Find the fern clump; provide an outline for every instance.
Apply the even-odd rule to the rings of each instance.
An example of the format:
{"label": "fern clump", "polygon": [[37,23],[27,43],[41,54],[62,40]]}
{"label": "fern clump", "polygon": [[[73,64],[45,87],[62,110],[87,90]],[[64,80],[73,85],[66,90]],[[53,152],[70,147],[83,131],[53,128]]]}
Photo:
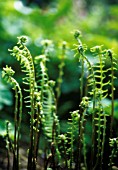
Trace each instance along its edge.
{"label": "fern clump", "polygon": [[[27,38],[24,36],[18,37],[18,42],[10,51],[11,55],[20,63],[22,72],[24,72],[24,77],[22,81],[25,85],[23,90],[27,92],[26,95],[22,97],[22,91],[17,81],[13,78],[14,72],[11,67],[6,66],[3,70],[2,77],[12,86],[15,93],[14,129],[14,140],[10,139],[9,121],[6,122],[6,140],[8,163],[8,168],[10,164],[10,150],[13,154],[13,169],[20,169],[19,162],[20,162],[19,155],[19,145],[21,129],[22,111],[22,98],[24,97],[24,105],[29,108],[28,113],[30,116],[30,139],[28,153],[28,157],[27,170],[36,170],[38,166],[38,156],[41,157],[39,150],[44,154],[43,164],[44,163],[43,169],[47,170],[50,169],[56,170],[61,169],[78,170],[87,169],[85,170],[108,169],[116,165],[116,158],[118,155],[118,142],[117,138],[113,138],[114,106],[114,89],[115,91],[114,83],[116,67],[116,60],[112,50],[108,49],[103,49],[103,46],[97,46],[87,49],[86,45],[81,42],[81,31],[75,31],[74,36],[77,42],[74,46],[76,52],[74,56],[77,58],[81,71],[79,79],[80,84],[79,91],[79,98],[77,110],[69,112],[67,123],[68,127],[65,133],[62,133],[59,120],[58,109],[60,100],[59,99],[61,95],[61,86],[63,82],[64,71],[67,48],[66,42],[63,42],[61,49],[60,61],[58,67],[58,76],[56,80],[51,80],[48,73],[47,62],[51,57],[52,41],[48,40],[42,41],[42,53],[34,58],[26,46]],[[111,109],[110,114],[106,113],[104,102],[108,97],[111,98]],[[91,131],[89,135],[90,141],[89,140],[90,146],[88,146],[87,135],[87,126],[89,121]],[[88,51],[96,61],[94,65],[87,55]],[[109,68],[106,67],[106,63],[109,59],[111,64]],[[106,149],[108,149],[109,156],[106,160]],[[43,137],[43,152],[40,142]],[[109,88],[111,92],[109,96]]]}
{"label": "fern clump", "polygon": [[[91,164],[91,168],[97,169],[98,164],[102,170],[104,150],[106,135],[107,114],[105,112],[104,108],[103,101],[108,95],[108,87],[112,86],[111,87],[112,95],[112,102],[111,121],[111,128],[109,129],[112,129],[113,123],[114,101],[114,81],[114,73],[115,67],[114,69],[115,64],[115,60],[111,62],[111,68],[106,69],[105,67],[108,56],[113,60],[111,50],[109,50],[103,49],[103,46],[96,46],[90,49],[90,50],[95,58],[96,56],[96,64],[93,65],[89,60],[85,53],[86,51],[86,46],[82,44],[81,40],[80,39],[81,35],[79,31],[76,31],[74,36],[78,43],[76,46],[75,50],[77,50],[76,56],[77,55],[79,54],[79,61],[82,68],[80,82],[80,94],[82,98],[83,94],[83,90],[84,86],[83,83],[85,71],[85,67],[84,63],[86,62],[88,67],[89,74],[87,78],[88,82],[87,86],[88,86],[89,93],[85,93],[91,96],[92,97],[93,105],[92,110],[91,108],[92,118],[92,141]],[[111,71],[111,80],[106,80],[106,75],[109,71],[110,69]],[[96,159],[93,158],[96,157]]]}

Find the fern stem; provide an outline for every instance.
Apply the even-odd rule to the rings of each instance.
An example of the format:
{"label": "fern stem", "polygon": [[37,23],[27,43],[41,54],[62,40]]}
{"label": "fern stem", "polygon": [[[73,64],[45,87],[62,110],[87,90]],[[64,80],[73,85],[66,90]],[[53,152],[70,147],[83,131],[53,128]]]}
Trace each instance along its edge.
{"label": "fern stem", "polygon": [[105,141],[106,137],[105,139],[106,135],[106,116],[104,112],[103,111],[104,116],[103,114],[104,125],[103,123],[103,129],[102,140],[101,153],[101,166],[103,163],[103,159],[104,149]]}
{"label": "fern stem", "polygon": [[96,82],[93,68],[90,62],[86,56],[86,55],[82,53],[83,58],[85,59],[88,65],[89,70],[91,71],[92,79],[93,83],[92,84],[93,88],[92,86],[93,94],[93,106],[92,121],[92,142],[91,157],[91,170],[93,166],[94,155],[94,151],[95,137],[95,123],[94,119],[95,117],[95,113],[96,99],[96,89],[95,91],[96,87]]}
{"label": "fern stem", "polygon": [[[17,159],[18,163],[16,164],[19,164],[19,148],[20,134],[21,127],[22,115],[22,104],[23,106],[22,101],[22,92],[20,86],[18,86],[18,92],[20,95],[20,100],[19,113],[18,127],[18,131],[17,144]],[[19,165],[18,168],[19,170]]]}
{"label": "fern stem", "polygon": [[[12,146],[13,148],[12,147],[13,151],[13,169],[17,169],[19,170],[19,142],[20,128],[22,113],[22,93],[19,85],[16,80],[12,77],[15,72],[13,71],[11,67],[6,66],[6,68],[3,68],[2,77],[6,79],[8,83],[9,82],[12,85],[14,90],[15,90],[15,102],[14,117],[14,127],[15,125],[14,132],[14,146]],[[20,107],[19,105],[20,102]]]}
{"label": "fern stem", "polygon": [[30,94],[31,110],[31,120],[30,135],[30,146],[28,160],[28,170],[33,170],[33,167],[34,169],[36,165],[34,165],[35,160],[33,151],[34,149],[34,122],[35,106],[35,94],[34,96],[35,90],[35,72],[33,60],[31,55],[29,51],[26,46],[25,46],[23,42],[21,42],[22,47],[24,51],[26,54],[26,56],[25,56],[29,62],[29,67],[30,65],[28,76],[29,74],[29,84]]}
{"label": "fern stem", "polygon": [[[82,137],[83,151],[84,163],[86,170],[89,168],[87,168],[87,164],[86,151],[86,144],[85,139],[84,128],[83,128]],[[85,126],[85,124],[86,118],[85,120],[86,112],[86,108],[83,113],[82,122],[83,122],[82,125],[83,123],[82,127],[86,127]]]}
{"label": "fern stem", "polygon": [[114,70],[113,57],[111,52],[111,95],[112,99],[111,104],[111,118],[110,131],[110,138],[112,138],[113,131],[113,127],[114,115]]}
{"label": "fern stem", "polygon": [[83,81],[84,77],[84,59],[82,57],[81,61],[81,65],[82,69],[81,67],[81,73],[80,86],[80,102],[82,100],[83,94],[83,89],[84,79]]}
{"label": "fern stem", "polygon": [[15,168],[18,168],[17,165],[18,167],[17,162],[17,152],[16,154],[17,148],[17,141],[18,143],[17,138],[18,124],[18,119],[17,121],[18,115],[18,92],[16,87],[15,90],[15,106],[14,119],[15,128],[14,131],[14,151],[15,155],[13,155],[13,170],[15,170]]}
{"label": "fern stem", "polygon": [[98,134],[97,139],[97,156],[96,154],[97,159],[94,167],[93,170],[97,170],[96,169],[98,165],[99,164],[100,168],[100,170],[101,170],[101,163],[100,165],[99,163],[100,153],[100,148],[101,140],[100,142],[101,138],[100,140],[101,134],[101,119],[100,114],[101,114],[99,110],[98,115],[98,123],[97,127],[98,125],[97,136]]}
{"label": "fern stem", "polygon": [[9,121],[6,121],[6,140],[7,154],[7,159],[8,161],[7,166],[7,170],[10,170],[10,148],[9,135]]}
{"label": "fern stem", "polygon": [[36,125],[34,129],[35,129],[34,140],[34,161],[33,159],[34,163],[33,163],[35,167],[34,169],[36,169],[37,159],[38,149],[39,145],[38,147],[39,141],[39,136],[40,132],[39,128],[40,122],[40,114],[39,116],[40,110],[40,103],[37,103],[36,108],[36,116],[35,121]]}
{"label": "fern stem", "polygon": [[57,84],[56,91],[57,92],[56,99],[56,100],[58,104],[58,100],[60,96],[61,92],[61,86],[63,79],[62,78],[64,73],[63,72],[63,71],[65,64],[64,62],[66,50],[66,44],[67,43],[63,42],[62,49],[61,62],[58,67],[59,69],[59,75],[57,80]]}
{"label": "fern stem", "polygon": [[28,170],[33,170],[34,165],[33,167],[34,157],[33,151],[34,147],[34,128],[33,130],[34,124],[34,112],[35,114],[34,107],[34,97],[35,99],[34,94],[34,80],[33,82],[31,81],[32,77],[31,75],[30,80],[30,93],[31,107],[31,120],[30,135],[30,147],[29,151],[28,164]]}
{"label": "fern stem", "polygon": [[70,148],[68,149],[70,154],[70,167],[68,168],[73,169],[74,157],[74,147],[75,135],[76,137],[75,133],[77,133],[77,136],[79,132],[78,131],[78,127],[79,113],[78,115],[79,110],[77,110],[72,112],[71,113],[71,119],[68,120],[70,121],[69,124],[70,125],[68,134],[70,135]]}

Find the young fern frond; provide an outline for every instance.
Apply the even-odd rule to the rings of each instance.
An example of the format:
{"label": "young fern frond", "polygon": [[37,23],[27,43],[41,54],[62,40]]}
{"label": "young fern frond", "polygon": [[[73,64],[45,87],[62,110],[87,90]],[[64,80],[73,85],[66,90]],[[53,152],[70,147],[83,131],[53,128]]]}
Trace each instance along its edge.
{"label": "young fern frond", "polygon": [[[2,76],[6,81],[12,85],[15,92],[15,104],[14,119],[15,126],[14,133],[14,146],[13,148],[14,152],[13,157],[14,155],[13,160],[13,169],[17,168],[18,170],[19,168],[19,147],[20,131],[21,126],[22,114],[22,94],[21,89],[18,83],[12,76],[13,76],[15,72],[13,71],[11,67],[6,66],[6,68],[3,68],[2,75]],[[21,104],[18,104],[19,103]]]}
{"label": "young fern frond", "polygon": [[[86,48],[84,48],[80,39],[80,32],[76,31],[74,36],[77,40],[79,44],[80,45],[76,45],[76,49],[80,55],[79,61],[82,61],[83,58],[83,62],[84,64],[86,60],[87,66],[88,64],[88,69],[90,73],[88,76],[88,87],[92,87],[92,91],[89,91],[90,95],[94,96],[93,97],[93,104],[92,123],[92,148],[91,159],[92,159],[91,163],[91,167],[92,169],[94,163],[95,165],[94,167],[95,169],[99,161],[101,161],[100,166],[102,166],[103,156],[105,140],[106,130],[106,115],[103,108],[102,103],[101,103],[103,99],[107,97],[108,93],[108,88],[106,87],[110,85],[110,81],[104,82],[106,81],[106,74],[109,70],[110,69],[105,69],[106,51],[107,50],[102,50],[102,46],[96,46],[92,48],[91,49],[92,54],[97,56],[97,58],[98,62],[94,65],[93,66],[85,55]],[[80,91],[82,97],[83,80],[84,74],[84,65],[83,63],[81,78]],[[96,163],[93,159],[95,157],[95,150],[97,149],[98,154],[96,156],[97,156],[97,160]],[[95,143],[95,135],[97,135],[97,141],[96,139],[97,144],[97,148],[96,148]],[[97,133],[95,133],[95,131],[97,128]],[[112,69],[112,73],[113,75],[113,71]],[[112,79],[111,81],[113,81],[113,77]],[[102,141],[101,143],[101,139],[102,137]],[[112,93],[113,95],[113,90]],[[102,130],[102,135],[101,133]]]}
{"label": "young fern frond", "polygon": [[11,169],[10,168],[10,147],[9,134],[9,121],[6,121],[6,141],[7,155],[8,162],[7,165],[7,170]]}
{"label": "young fern frond", "polygon": [[106,55],[110,58],[111,62],[111,66],[110,71],[111,71],[110,75],[109,75],[111,79],[110,83],[111,87],[111,96],[110,94],[111,98],[111,116],[110,131],[110,138],[112,138],[113,131],[112,127],[113,128],[114,113],[114,89],[115,91],[114,84],[114,79],[116,79],[115,75],[113,74],[115,74],[115,70],[117,70],[116,67],[117,65],[116,60],[114,56],[113,51],[109,49],[109,50],[106,51]]}
{"label": "young fern frond", "polygon": [[[94,169],[95,169],[97,165],[98,163],[100,167],[102,170],[102,164],[104,148],[105,141],[106,127],[106,115],[105,115],[103,107],[101,101],[105,98],[107,97],[108,93],[107,87],[110,83],[109,81],[105,82],[104,82],[106,77],[105,74],[106,74],[108,70],[105,70],[105,58],[106,60],[105,50],[102,50],[102,46],[96,46],[92,48],[91,49],[91,53],[92,51],[94,55],[98,56],[99,62],[93,67],[95,71],[94,71],[96,82],[96,90],[95,88],[96,94],[96,114],[95,118],[94,118],[97,123],[95,125],[97,129],[97,160],[95,164]],[[102,161],[99,163],[100,159]],[[102,139],[102,143],[101,141]]]}
{"label": "young fern frond", "polygon": [[[84,66],[85,68],[84,63],[85,58],[84,60],[84,54],[87,49],[86,45],[83,45],[79,37],[81,36],[81,33],[79,31],[75,31],[75,32],[74,36],[77,41],[78,41],[78,45],[74,45],[76,46],[75,50],[77,50],[79,54],[79,61],[81,65],[81,70],[80,85],[80,101],[81,101],[84,94],[83,95],[84,81],[84,72],[85,69]],[[77,56],[77,53],[76,54]]]}
{"label": "young fern frond", "polygon": [[59,99],[61,92],[61,88],[60,90],[61,86],[63,79],[62,79],[64,72],[63,71],[65,64],[64,62],[66,50],[66,42],[64,41],[62,45],[62,53],[60,58],[61,60],[61,62],[58,67],[59,69],[59,75],[57,79],[57,85],[56,89],[57,95],[56,96],[57,102],[58,104],[58,99]]}
{"label": "young fern frond", "polygon": [[43,104],[42,102],[43,110],[43,116],[42,120],[43,124],[43,129],[45,134],[49,141],[51,141],[52,137],[52,133],[53,121],[53,100],[52,95],[50,91],[48,86],[46,87],[44,88],[46,88],[45,91],[44,96],[46,97],[43,97]]}
{"label": "young fern frond", "polygon": [[42,111],[40,100],[40,92],[35,92],[35,101],[36,99],[35,106],[35,111],[34,124],[34,128],[33,126],[34,132],[34,159],[35,157],[34,161],[36,161],[34,163],[35,167],[37,163],[37,159],[38,153],[39,143],[41,131],[41,109]]}
{"label": "young fern frond", "polygon": [[[48,160],[47,163],[48,164],[49,159],[52,159],[53,165],[51,166],[55,167],[55,155],[59,160],[60,158],[60,154],[58,148],[57,140],[57,136],[60,134],[59,129],[58,116],[57,118],[56,112],[57,112],[55,95],[53,91],[53,87],[55,83],[54,81],[50,80],[49,79],[47,71],[46,62],[48,59],[49,53],[48,48],[48,41],[44,42],[44,54],[35,57],[36,73],[36,77],[37,89],[40,93],[40,98],[41,108],[41,119],[42,129],[45,136],[47,140],[51,146],[51,155]],[[56,150],[57,151],[57,155],[55,152],[52,151]]]}
{"label": "young fern frond", "polygon": [[53,98],[49,84],[49,80],[47,72],[46,63],[46,56],[44,55],[40,55],[42,56],[39,56],[35,58],[35,62],[37,70],[36,79],[37,77],[37,88],[39,89],[40,93],[40,99],[42,107],[42,114],[41,112],[42,119],[43,129],[46,136],[50,141],[52,137],[53,115],[53,111],[52,113],[54,99]]}
{"label": "young fern frond", "polygon": [[[90,88],[91,86],[92,91],[90,92],[89,90],[89,94],[91,94],[93,101],[93,106],[92,121],[92,142],[91,157],[91,167],[93,166],[92,163],[93,164],[94,152],[95,136],[95,124],[94,120],[95,114],[94,110],[95,112],[96,102],[96,80],[93,66],[92,65],[88,59],[85,54],[86,48],[86,46],[83,46],[83,45],[79,37],[81,36],[81,33],[78,31],[76,31],[74,35],[77,40],[79,45],[74,45],[77,47],[75,48],[77,51],[76,56],[79,52],[80,57],[79,62],[82,57],[82,69],[81,80],[80,78],[81,82],[81,86],[80,84],[81,92],[80,96],[82,97],[83,93],[82,91],[83,85],[84,69],[84,62],[88,63],[87,64],[88,69],[89,73],[88,78],[87,76],[88,82],[87,86]],[[87,92],[86,93],[87,95]]]}
{"label": "young fern frond", "polygon": [[60,145],[59,149],[61,154],[61,157],[63,161],[64,167],[66,169],[68,169],[68,155],[67,146],[68,140],[66,134],[62,134],[58,136],[58,141]]}
{"label": "young fern frond", "polygon": [[83,149],[84,164],[84,165],[87,170],[87,166],[86,153],[86,148],[85,137],[84,132],[86,120],[87,113],[86,113],[88,108],[89,102],[89,101],[88,97],[83,97],[81,102],[80,105],[80,113],[81,115],[79,125],[79,149],[78,147],[79,151],[79,169],[81,166],[80,167],[81,163],[81,159],[82,147]]}
{"label": "young fern frond", "polygon": [[[102,169],[103,158],[104,148],[106,133],[106,116],[107,116],[103,110],[103,109],[100,103],[99,102],[100,107],[99,105],[97,109],[96,107],[96,117],[94,118],[95,120],[96,131],[97,137],[96,141],[97,145],[97,153],[96,158],[97,158],[94,168],[95,170],[96,168],[99,164],[99,168]],[[100,109],[101,107],[101,111]]]}
{"label": "young fern frond", "polygon": [[68,135],[68,141],[70,141],[70,146],[67,151],[70,158],[69,161],[69,167],[68,165],[69,169],[73,169],[74,167],[73,166],[75,162],[74,161],[74,145],[76,134],[78,137],[78,132],[79,134],[78,129],[78,124],[80,115],[79,114],[79,110],[78,110],[71,112],[71,119],[70,117],[68,124],[69,124],[68,133],[67,131]]}
{"label": "young fern frond", "polygon": [[114,164],[114,158],[117,158],[118,156],[118,138],[111,138],[109,142],[110,147],[111,149],[110,160],[109,164],[110,170]]}
{"label": "young fern frond", "polygon": [[28,169],[33,168],[33,158],[32,160],[33,156],[34,139],[34,132],[33,128],[34,124],[35,105],[35,99],[34,101],[35,95],[34,96],[35,92],[35,73],[33,61],[32,57],[29,51],[25,45],[23,44],[25,44],[27,40],[26,37],[22,36],[23,37],[18,37],[18,41],[17,46],[14,47],[13,50],[9,50],[11,53],[11,55],[15,56],[18,61],[19,61],[21,65],[22,71],[26,73],[26,77],[23,79],[27,82],[24,84],[29,84],[29,89],[25,91],[28,91],[30,96],[30,100],[25,101],[28,103],[29,103],[31,119],[30,126],[31,124],[30,133],[30,145],[29,154],[28,165]]}
{"label": "young fern frond", "polygon": [[109,80],[108,82],[104,82],[105,78],[106,78],[105,74],[106,74],[108,70],[106,70],[104,69],[105,65],[106,56],[105,54],[105,50],[102,50],[102,46],[96,46],[92,48],[91,47],[91,51],[93,54],[94,55],[98,56],[99,62],[95,65],[93,66],[94,70],[95,77],[97,89],[98,89],[100,90],[102,94],[101,95],[101,100],[105,98],[106,97],[107,89],[105,89],[105,86],[109,85]]}

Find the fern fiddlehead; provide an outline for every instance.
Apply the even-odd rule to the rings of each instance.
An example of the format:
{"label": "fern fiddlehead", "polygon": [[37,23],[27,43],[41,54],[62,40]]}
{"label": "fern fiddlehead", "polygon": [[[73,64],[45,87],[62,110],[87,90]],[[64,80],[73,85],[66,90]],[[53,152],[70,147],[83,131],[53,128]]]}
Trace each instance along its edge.
{"label": "fern fiddlehead", "polygon": [[68,142],[66,134],[62,134],[58,136],[58,140],[60,145],[60,149],[61,151],[60,152],[62,156],[62,157],[64,160],[63,165],[64,163],[64,168],[67,169],[68,167],[68,159],[67,146],[67,142]]}
{"label": "fern fiddlehead", "polygon": [[[20,130],[21,126],[22,114],[22,94],[21,89],[18,83],[12,76],[13,76],[15,72],[13,71],[11,67],[6,66],[6,68],[3,68],[2,76],[6,81],[12,85],[14,90],[15,90],[15,104],[14,119],[15,126],[14,133],[14,146],[13,148],[14,152],[13,156],[14,154],[13,163],[13,168],[14,170],[17,166],[17,169],[19,169],[19,142]],[[18,106],[18,102],[20,103]]]}
{"label": "fern fiddlehead", "polygon": [[[88,77],[89,82],[88,85],[92,87],[92,91],[88,93],[91,93],[89,94],[93,95],[93,104],[92,123],[92,150],[91,159],[92,159],[91,166],[92,169],[93,165],[93,160],[95,152],[94,152],[96,147],[95,144],[95,129],[98,128],[97,131],[97,135],[99,139],[97,139],[98,146],[97,144],[97,146],[99,154],[97,154],[97,158],[98,158],[95,168],[100,159],[101,161],[101,167],[102,165],[103,154],[104,148],[105,139],[106,129],[106,115],[103,110],[103,107],[101,101],[105,98],[107,97],[107,93],[108,91],[106,87],[111,83],[109,81],[104,83],[106,75],[105,77],[105,75],[108,70],[108,69],[104,70],[105,65],[105,61],[106,57],[105,50],[102,50],[102,47],[100,46],[93,47],[91,50],[96,56],[98,56],[99,61],[96,65],[92,66],[88,59],[85,55],[86,48],[84,47],[83,46],[81,41],[79,37],[80,37],[80,32],[76,31],[74,36],[78,41],[79,45],[76,45],[76,49],[77,49],[80,55],[80,59],[83,58],[83,62],[86,61],[88,66],[88,70],[90,71],[90,75]],[[81,86],[80,92],[82,97],[82,89],[83,79],[82,77],[80,87]],[[83,78],[84,70],[84,64],[82,70],[83,72],[82,76]],[[101,132],[102,130],[103,134],[101,136]],[[101,143],[101,137],[103,141]],[[98,92],[99,94],[99,100],[98,97]],[[78,53],[74,54],[77,55],[77,54]],[[95,122],[98,121],[98,123]],[[101,146],[101,150],[100,148]],[[101,155],[100,153],[101,151]]]}
{"label": "fern fiddlehead", "polygon": [[79,52],[79,54],[82,59],[83,67],[82,65],[83,70],[82,68],[81,80],[81,84],[80,85],[81,89],[80,93],[81,93],[80,95],[82,99],[83,91],[82,93],[83,86],[82,88],[83,84],[84,70],[84,64],[85,60],[88,66],[88,69],[90,73],[87,78],[88,80],[88,84],[86,85],[92,88],[92,92],[89,92],[92,97],[93,95],[93,106],[92,121],[92,143],[91,158],[92,162],[91,160],[91,167],[93,166],[92,163],[93,164],[94,152],[95,136],[95,124],[94,120],[95,116],[96,98],[96,81],[93,67],[89,60],[88,59],[85,54],[86,49],[87,49],[85,45],[84,47],[80,39],[81,33],[78,31],[76,31],[74,35],[78,42],[78,45],[74,45],[76,46],[75,50],[76,48],[77,52],[75,55],[77,55]]}
{"label": "fern fiddlehead", "polygon": [[28,90],[24,90],[30,93],[31,94],[24,99],[30,99],[25,102],[30,104],[29,106],[31,110],[30,112],[31,118],[30,127],[31,125],[30,132],[30,146],[29,153],[28,164],[28,168],[32,169],[30,168],[32,167],[33,169],[33,155],[34,139],[34,132],[33,128],[34,124],[35,105],[34,101],[35,95],[35,73],[33,61],[32,57],[29,51],[25,45],[23,44],[25,44],[27,40],[26,37],[22,36],[23,37],[18,37],[18,41],[17,46],[14,47],[13,50],[9,50],[11,53],[11,55],[15,56],[18,61],[19,61],[21,65],[22,71],[26,73],[26,77],[24,79],[24,84],[29,85],[29,89]]}
{"label": "fern fiddlehead", "polygon": [[82,42],[81,41],[79,37],[81,36],[81,32],[79,31],[75,31],[74,36],[76,40],[77,40],[79,45],[74,45],[78,48],[76,48],[78,51],[80,55],[79,60],[79,61],[81,64],[81,71],[80,86],[80,101],[81,101],[83,96],[83,92],[84,78],[84,61],[83,54],[86,50],[86,48],[83,48]]}

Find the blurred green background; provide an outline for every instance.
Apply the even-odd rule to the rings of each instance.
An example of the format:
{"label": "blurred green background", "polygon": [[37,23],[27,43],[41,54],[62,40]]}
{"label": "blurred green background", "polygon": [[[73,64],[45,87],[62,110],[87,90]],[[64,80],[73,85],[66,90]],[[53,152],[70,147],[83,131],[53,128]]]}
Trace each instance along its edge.
{"label": "blurred green background", "polygon": [[[90,48],[96,45],[104,45],[104,48],[108,48],[112,49],[116,55],[117,62],[118,60],[118,1],[116,0],[95,0],[18,0],[5,0],[0,0],[0,74],[2,69],[6,64],[11,66],[16,72],[15,77],[22,87],[22,80],[23,74],[21,73],[19,63],[15,59],[11,57],[8,51],[8,48],[12,48],[16,44],[18,36],[25,35],[28,37],[28,41],[27,45],[33,57],[42,53],[42,48],[41,41],[44,39],[48,39],[52,40],[54,44],[54,48],[52,50],[52,56],[47,64],[50,78],[54,80],[58,77],[58,70],[59,58],[58,54],[60,44],[64,41],[67,41],[68,48],[67,49],[67,55],[65,59],[64,77],[62,87],[61,86],[62,93],[59,102],[59,111],[58,109],[59,118],[63,120],[61,125],[63,130],[65,127],[65,122],[69,116],[69,111],[76,109],[78,109],[79,103],[79,81],[80,69],[77,61],[75,57],[74,59],[73,44],[77,42],[74,39],[73,34],[74,30],[78,29],[83,33],[82,39],[83,43],[87,44],[88,48]],[[3,81],[0,75],[0,129],[1,133],[4,133],[4,121],[2,120],[8,119],[12,121],[13,117],[13,105],[14,101],[13,92],[10,86]],[[118,120],[118,103],[117,99],[118,89],[118,80],[115,80],[116,91],[115,100],[115,119]],[[24,122],[28,120],[28,116],[24,107],[24,111],[23,118]],[[109,99],[105,102],[109,105]],[[109,112],[108,107],[105,111]]]}

